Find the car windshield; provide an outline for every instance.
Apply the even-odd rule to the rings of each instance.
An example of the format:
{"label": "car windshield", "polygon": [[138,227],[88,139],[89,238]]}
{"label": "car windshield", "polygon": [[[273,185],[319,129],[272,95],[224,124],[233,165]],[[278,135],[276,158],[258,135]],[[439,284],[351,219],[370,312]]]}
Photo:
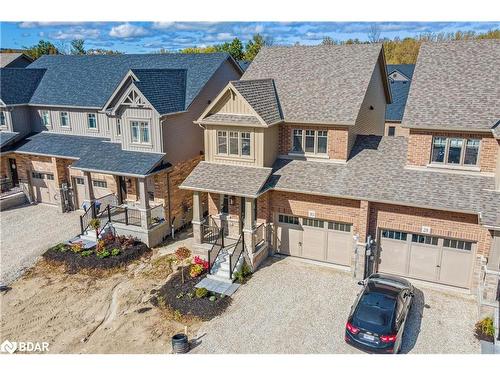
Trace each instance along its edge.
{"label": "car windshield", "polygon": [[392,329],[392,322],[395,311],[396,301],[394,297],[386,295],[382,293],[368,292],[363,294],[353,315],[353,325],[377,334],[382,334],[390,332]]}

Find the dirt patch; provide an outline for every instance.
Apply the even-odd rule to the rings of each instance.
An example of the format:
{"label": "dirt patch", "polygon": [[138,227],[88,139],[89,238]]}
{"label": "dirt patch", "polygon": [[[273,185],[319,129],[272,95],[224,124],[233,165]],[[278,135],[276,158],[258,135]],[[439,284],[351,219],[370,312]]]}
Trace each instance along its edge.
{"label": "dirt patch", "polygon": [[59,245],[52,247],[43,254],[43,258],[48,261],[57,262],[65,264],[69,273],[75,273],[83,269],[107,269],[111,268],[122,267],[134,260],[138,259],[145,255],[151,255],[151,250],[145,243],[134,241],[125,246],[117,240],[106,245],[110,249],[119,249],[118,255],[110,254],[105,257],[99,257],[97,252],[91,250],[88,252],[83,251],[77,252],[72,251],[69,246]]}
{"label": "dirt patch", "polygon": [[197,297],[195,291],[195,285],[207,275],[204,273],[194,278],[189,276],[188,267],[184,269],[185,275],[184,283],[182,283],[182,276],[180,270],[172,275],[169,279],[155,294],[151,300],[152,304],[161,308],[165,308],[175,315],[178,319],[183,316],[198,318],[204,321],[210,320],[224,312],[231,302],[231,297],[209,292],[202,298]]}
{"label": "dirt patch", "polygon": [[[188,335],[193,338],[199,324],[197,320],[180,322],[176,321],[160,310],[151,306],[151,290],[156,289],[165,283],[172,271],[171,267],[165,267],[166,262],[155,253],[151,259],[143,258],[119,269],[83,270],[73,274],[66,273],[63,265],[52,262],[41,261],[23,277],[12,284],[12,289],[0,295],[1,312],[0,343],[7,339],[15,341],[49,341],[49,353],[171,353],[170,339],[173,334],[181,332],[188,326]],[[161,266],[153,267],[155,259]]]}

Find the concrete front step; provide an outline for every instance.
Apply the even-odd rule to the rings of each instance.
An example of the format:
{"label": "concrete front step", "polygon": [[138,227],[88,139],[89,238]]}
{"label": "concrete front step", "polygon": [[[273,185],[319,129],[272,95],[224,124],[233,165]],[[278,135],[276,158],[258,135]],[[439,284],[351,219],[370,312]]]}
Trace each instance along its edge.
{"label": "concrete front step", "polygon": [[233,280],[229,278],[229,274],[228,272],[227,276],[220,275],[219,273],[215,274],[209,274],[206,276],[207,278],[208,279],[217,281],[222,282],[229,283],[233,283]]}

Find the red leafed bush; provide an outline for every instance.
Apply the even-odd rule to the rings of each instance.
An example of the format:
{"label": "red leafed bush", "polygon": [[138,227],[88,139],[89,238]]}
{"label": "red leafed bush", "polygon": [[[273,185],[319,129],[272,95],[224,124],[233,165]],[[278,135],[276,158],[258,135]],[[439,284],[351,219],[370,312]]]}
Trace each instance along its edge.
{"label": "red leafed bush", "polygon": [[208,270],[209,266],[209,262],[202,259],[198,256],[195,256],[193,260],[195,265],[201,265],[203,269],[204,270]]}

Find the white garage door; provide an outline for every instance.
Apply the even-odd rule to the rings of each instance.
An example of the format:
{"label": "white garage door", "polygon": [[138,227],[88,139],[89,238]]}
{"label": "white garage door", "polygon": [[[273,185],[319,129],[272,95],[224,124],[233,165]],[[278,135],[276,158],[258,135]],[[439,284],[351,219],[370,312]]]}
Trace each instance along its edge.
{"label": "white garage door", "polygon": [[353,251],[353,247],[352,224],[342,223],[278,214],[277,217],[277,227],[278,251],[283,254],[332,263],[347,266],[351,266],[351,258]]}
{"label": "white garage door", "polygon": [[473,256],[475,246],[472,242],[404,232],[388,230],[380,230],[379,262],[378,270],[382,272],[460,287],[469,288]]}
{"label": "white garage door", "polygon": [[37,202],[53,204],[57,204],[59,200],[59,191],[55,184],[54,174],[50,173],[33,171],[32,174],[32,182],[34,195]]}

